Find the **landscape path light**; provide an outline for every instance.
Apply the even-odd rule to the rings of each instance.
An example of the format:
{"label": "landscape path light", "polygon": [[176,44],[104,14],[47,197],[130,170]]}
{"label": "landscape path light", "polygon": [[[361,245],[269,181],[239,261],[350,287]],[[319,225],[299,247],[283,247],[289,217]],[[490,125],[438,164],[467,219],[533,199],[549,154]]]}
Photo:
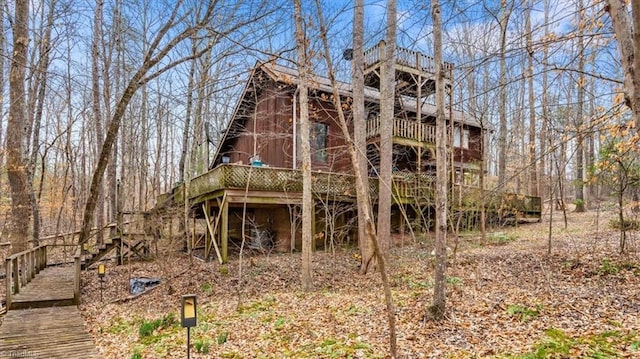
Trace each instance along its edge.
{"label": "landscape path light", "polygon": [[187,359],[191,358],[190,357],[190,328],[197,325],[197,304],[196,295],[193,294],[183,295],[181,301],[181,326],[187,328]]}
{"label": "landscape path light", "polygon": [[98,266],[98,276],[100,279],[100,293],[101,303],[103,300],[103,285],[104,279],[106,272],[105,264],[101,263]]}

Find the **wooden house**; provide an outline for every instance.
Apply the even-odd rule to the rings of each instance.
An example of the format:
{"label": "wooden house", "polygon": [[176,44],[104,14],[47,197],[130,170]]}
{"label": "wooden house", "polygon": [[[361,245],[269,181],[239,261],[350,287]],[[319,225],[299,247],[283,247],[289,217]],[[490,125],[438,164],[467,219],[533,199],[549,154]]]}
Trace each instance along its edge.
{"label": "wooden house", "polygon": [[[158,198],[158,206],[183,203],[186,196],[192,209],[195,247],[202,247],[207,259],[219,252],[220,260],[226,261],[229,243],[238,243],[243,235],[249,246],[260,248],[274,246],[278,250],[293,250],[299,247],[299,215],[302,190],[297,79],[298,71],[272,62],[257,63],[251,73],[208,171]],[[398,209],[403,209],[410,217],[423,218],[433,202],[435,130],[435,106],[429,101],[435,90],[434,59],[414,51],[397,47],[395,64],[396,78],[395,117],[393,121],[393,166],[394,222],[399,231],[405,226]],[[310,111],[313,187],[316,202],[315,229],[317,244],[335,239],[338,234],[344,239],[355,237],[355,189],[350,160],[346,150],[347,144],[338,123],[337,114],[330,100],[332,88],[328,78],[315,76],[310,80],[309,107]],[[449,109],[447,123],[452,149],[452,195],[457,196],[456,207],[459,213],[478,204],[477,196],[466,195],[478,184],[478,175],[482,169],[482,156],[486,129],[476,120],[457,110]],[[381,64],[386,45],[382,42],[365,52],[365,96],[367,152],[371,166],[369,184],[374,202],[377,195],[378,181],[376,175],[379,155],[380,121],[379,113]],[[520,196],[510,206],[520,215],[540,216],[540,198]],[[344,100],[347,118],[351,121],[348,104],[351,98],[351,84],[338,82],[339,91]],[[504,197],[494,197],[489,201],[483,201],[487,207],[496,209],[504,207]],[[453,65],[445,63],[445,79],[449,89],[453,75]]]}

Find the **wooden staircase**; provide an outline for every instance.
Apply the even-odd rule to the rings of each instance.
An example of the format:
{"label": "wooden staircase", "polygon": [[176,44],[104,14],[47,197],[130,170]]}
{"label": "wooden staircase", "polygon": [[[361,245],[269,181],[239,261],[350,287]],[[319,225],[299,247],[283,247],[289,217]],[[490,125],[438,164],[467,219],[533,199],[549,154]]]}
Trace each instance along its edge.
{"label": "wooden staircase", "polygon": [[85,253],[82,265],[82,270],[87,268],[104,258],[114,250],[119,251],[116,256],[116,260],[119,265],[132,255],[136,256],[139,260],[145,260],[149,258],[149,247],[147,241],[143,239],[128,239],[126,234],[124,240],[119,236],[106,239],[103,244],[97,246],[95,250]]}

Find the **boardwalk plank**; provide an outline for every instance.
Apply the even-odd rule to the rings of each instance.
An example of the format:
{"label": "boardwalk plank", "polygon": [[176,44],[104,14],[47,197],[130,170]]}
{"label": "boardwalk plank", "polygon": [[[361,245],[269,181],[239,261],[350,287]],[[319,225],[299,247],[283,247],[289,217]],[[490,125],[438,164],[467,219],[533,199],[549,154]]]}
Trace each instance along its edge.
{"label": "boardwalk plank", "polygon": [[30,309],[12,309],[7,312],[0,328],[0,358],[50,358],[54,359],[101,358],[90,335],[88,334],[78,308],[68,304],[73,302],[73,268],[65,267],[49,267],[42,271],[13,298],[20,308],[32,308]]}

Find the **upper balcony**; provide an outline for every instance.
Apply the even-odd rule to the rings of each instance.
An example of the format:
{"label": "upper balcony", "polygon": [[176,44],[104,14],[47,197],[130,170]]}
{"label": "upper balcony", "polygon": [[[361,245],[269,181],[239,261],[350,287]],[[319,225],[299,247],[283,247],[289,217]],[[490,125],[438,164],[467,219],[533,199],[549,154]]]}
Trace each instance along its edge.
{"label": "upper balcony", "polygon": [[[430,125],[413,120],[409,120],[398,118],[394,118],[392,129],[392,135],[394,143],[420,147],[431,146],[435,145],[436,135],[436,129],[434,125]],[[376,117],[369,118],[366,123],[366,136],[367,140],[376,138],[380,136],[380,116],[374,116]]]}
{"label": "upper balcony", "polygon": [[[396,79],[399,91],[406,95],[414,97],[427,97],[435,91],[435,61],[433,57],[425,55],[419,52],[410,50],[400,47],[395,47],[395,63]],[[380,89],[380,69],[382,61],[385,57],[386,45],[384,41],[380,42],[364,52],[365,62],[365,85]],[[446,83],[449,83],[453,77],[454,64],[444,62],[443,67],[443,72]]]}

